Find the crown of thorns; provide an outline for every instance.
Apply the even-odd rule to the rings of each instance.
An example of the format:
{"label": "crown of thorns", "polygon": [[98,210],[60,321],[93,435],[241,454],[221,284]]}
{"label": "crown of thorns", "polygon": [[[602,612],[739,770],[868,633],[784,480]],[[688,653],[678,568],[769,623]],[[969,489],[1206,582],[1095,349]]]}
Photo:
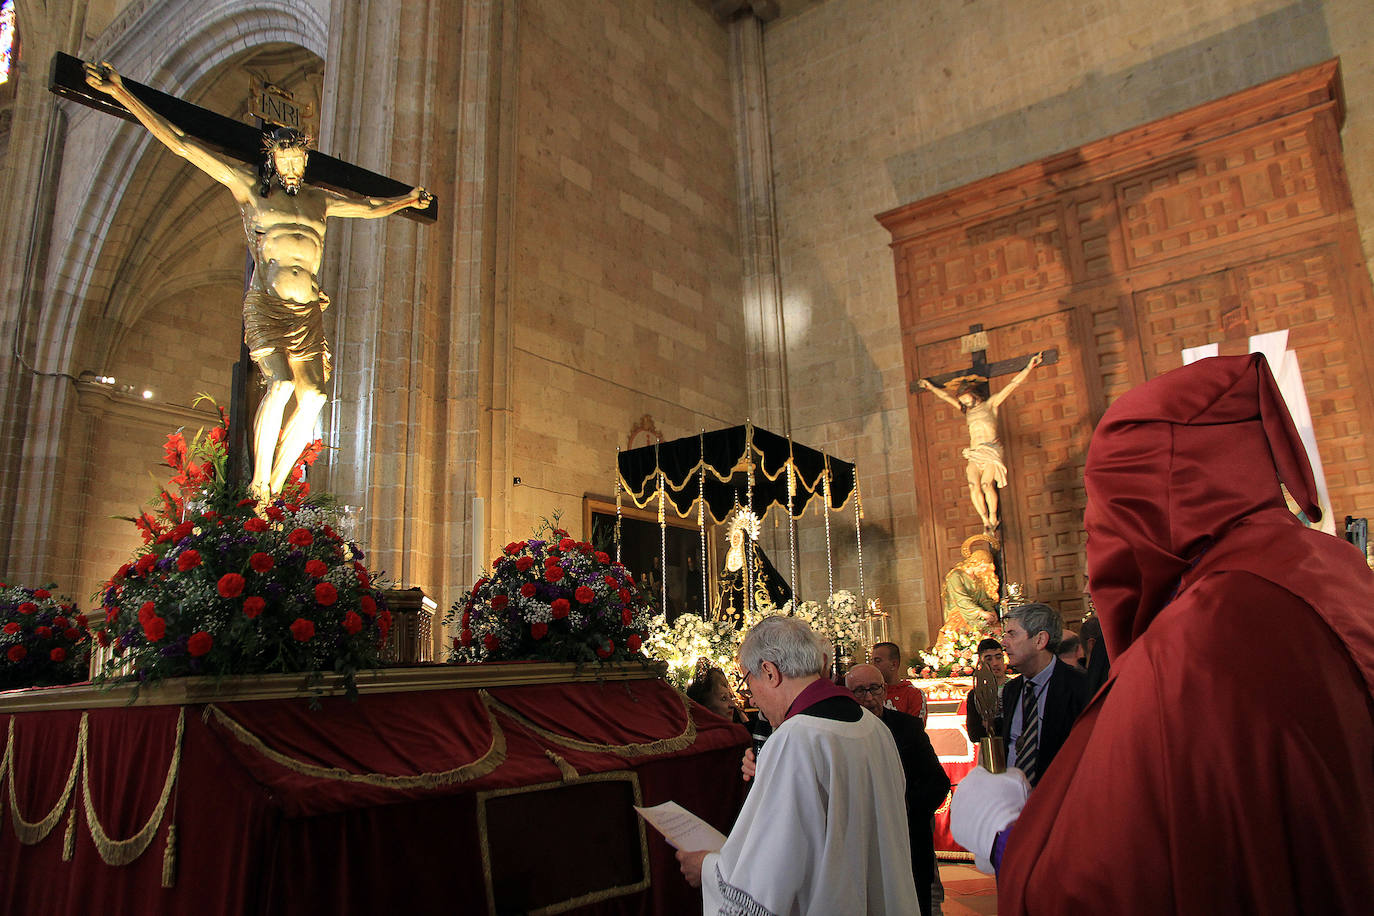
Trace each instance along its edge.
{"label": "crown of thorns", "polygon": [[293,128],[281,127],[265,133],[263,139],[263,152],[268,153],[279,150],[296,149],[308,150],[313,144],[313,139],[307,133]]}

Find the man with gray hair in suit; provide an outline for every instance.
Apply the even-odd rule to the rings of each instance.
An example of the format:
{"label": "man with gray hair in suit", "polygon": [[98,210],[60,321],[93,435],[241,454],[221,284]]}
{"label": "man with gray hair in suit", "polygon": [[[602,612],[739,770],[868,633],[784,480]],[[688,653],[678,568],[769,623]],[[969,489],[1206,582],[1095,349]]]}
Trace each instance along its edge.
{"label": "man with gray hair in suit", "polygon": [[748,632],[739,651],[739,664],[755,702],[775,729],[754,761],[752,750],[745,753],[744,773],[756,782],[721,850],[678,851],[677,858],[689,883],[702,888],[705,914],[863,913],[896,915],[920,912],[913,879],[904,802],[905,779],[893,737],[879,719],[863,710],[851,693],[822,676],[828,664],[828,646],[803,620],[771,615]]}

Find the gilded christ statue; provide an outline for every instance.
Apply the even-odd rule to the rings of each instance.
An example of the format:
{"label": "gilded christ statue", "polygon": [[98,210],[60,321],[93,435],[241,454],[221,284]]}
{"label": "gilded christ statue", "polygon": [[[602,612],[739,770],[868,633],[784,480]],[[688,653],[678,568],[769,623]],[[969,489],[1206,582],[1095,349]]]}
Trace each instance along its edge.
{"label": "gilded christ statue", "polygon": [[[250,354],[267,380],[267,390],[254,418],[252,494],[264,502],[281,492],[297,459],[314,434],[314,423],[329,398],[323,389],[330,375],[330,351],[323,332],[321,314],[331,301],[318,285],[327,217],[380,218],[409,207],[428,208],[431,198],[420,186],[395,198],[354,198],[303,183],[308,156],[308,137],[293,128],[278,128],[265,135],[263,161],[256,167],[245,165],[210,148],[155,112],[126,89],[118,73],[106,63],[84,65],[88,85],[118,100],[158,141],[229,189],[240,209],[253,266],[252,279],[243,303],[245,338]],[[294,394],[295,408],[287,419],[286,410]]]}
{"label": "gilded christ statue", "polygon": [[957,386],[953,396],[924,377],[917,384],[963,413],[969,431],[969,446],[961,452],[968,462],[966,472],[971,500],[988,533],[995,531],[1000,524],[998,488],[1005,487],[1008,481],[1003,448],[998,433],[998,412],[1001,405],[1044,359],[1044,351],[1032,355],[1025,367],[1018,372],[1006,386],[990,397],[984,396],[986,381],[979,376],[966,376],[951,383]]}

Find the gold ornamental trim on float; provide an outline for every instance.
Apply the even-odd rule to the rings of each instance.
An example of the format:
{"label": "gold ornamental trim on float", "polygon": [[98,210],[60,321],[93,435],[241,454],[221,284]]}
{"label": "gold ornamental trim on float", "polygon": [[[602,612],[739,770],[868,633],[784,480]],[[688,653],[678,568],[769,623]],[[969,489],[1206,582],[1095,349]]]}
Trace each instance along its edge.
{"label": "gold ornamental trim on float", "polygon": [[685,729],[678,735],[649,742],[619,744],[615,745],[593,742],[560,734],[538,725],[511,707],[490,696],[486,690],[481,690],[483,702],[539,737],[557,744],[577,750],[595,753],[608,753],[623,757],[655,756],[682,750],[695,743],[697,732],[688,697],[678,691],[674,691],[682,702],[686,721]]}
{"label": "gold ornamental trim on float", "polygon": [[[630,770],[617,770],[585,775],[569,780],[480,791],[476,793],[476,811],[488,916],[497,916],[498,912],[492,863],[490,835],[487,812],[488,803],[493,799],[563,788],[570,785],[604,782],[625,782],[629,784],[635,807],[644,804],[637,772]],[[640,865],[642,878],[637,882],[604,888],[561,901],[526,910],[527,916],[550,916],[580,907],[643,891],[651,886],[651,872],[643,817],[635,816],[637,827]]]}
{"label": "gold ornamental trim on float", "polygon": [[357,773],[337,767],[326,767],[293,757],[269,747],[266,742],[213,704],[205,707],[205,719],[213,718],[243,744],[267,759],[293,772],[318,779],[345,782],[395,790],[430,789],[466,782],[489,774],[506,761],[507,747],[504,733],[492,714],[489,704],[483,702],[492,735],[491,743],[485,753],[476,760],[452,769],[408,775],[396,775],[371,772]]}
{"label": "gold ornamental trim on float", "polygon": [[[42,819],[28,822],[21,813],[17,792],[14,716],[10,717],[4,754],[0,761],[0,780],[8,783],[8,799],[12,822],[17,837],[24,845],[35,845],[47,838],[64,813],[68,814],[63,846],[62,861],[71,861],[74,854],[76,809],[72,802],[78,770],[86,823],[94,845],[103,861],[112,866],[128,865],[137,860],[149,847],[163,821],[179,773],[186,712],[182,709],[179,713],[167,774],[157,803],[147,822],[131,837],[121,840],[112,839],[101,823],[95,807],[90,787],[89,714],[83,713],[79,722],[74,756],[66,784],[55,806]],[[176,827],[172,822],[168,827],[163,860],[162,887],[172,887],[175,879],[176,844]]]}

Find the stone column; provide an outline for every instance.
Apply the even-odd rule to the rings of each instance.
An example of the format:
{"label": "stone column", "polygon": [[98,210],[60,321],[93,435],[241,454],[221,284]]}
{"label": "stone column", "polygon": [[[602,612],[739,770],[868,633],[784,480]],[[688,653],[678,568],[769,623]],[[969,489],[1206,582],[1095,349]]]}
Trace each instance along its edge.
{"label": "stone column", "polygon": [[763,43],[763,23],[776,17],[778,11],[776,2],[729,0],[718,0],[713,5],[717,15],[727,19],[731,38],[730,75],[733,89],[737,144],[743,283],[743,304],[746,325],[750,415],[756,424],[784,436],[791,430],[784,319],[779,265],[767,90]]}
{"label": "stone column", "polygon": [[325,436],[333,451],[325,483],[342,502],[362,505],[371,566],[386,570],[400,586],[418,585],[444,609],[471,583],[471,511],[477,485],[478,373],[482,306],[489,292],[487,92],[490,68],[500,62],[490,49],[505,3],[476,0],[458,4],[426,0],[334,0],[325,88],[321,149],[406,182],[421,183],[439,197],[439,222],[423,226],[398,215],[375,221],[334,221],[329,228],[325,287],[334,297],[335,374]]}

